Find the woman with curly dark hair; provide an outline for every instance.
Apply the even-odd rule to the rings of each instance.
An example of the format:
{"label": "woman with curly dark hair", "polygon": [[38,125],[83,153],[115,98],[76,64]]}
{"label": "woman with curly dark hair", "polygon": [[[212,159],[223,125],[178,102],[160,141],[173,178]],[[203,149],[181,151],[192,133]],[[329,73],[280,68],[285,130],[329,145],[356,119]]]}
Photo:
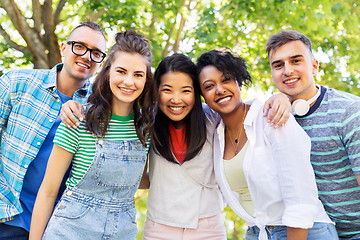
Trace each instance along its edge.
{"label": "woman with curly dark hair", "polygon": [[[151,67],[152,56],[147,39],[133,31],[127,31],[116,34],[116,42],[112,47],[101,71],[97,76],[93,85],[92,93],[88,100],[88,109],[85,116],[86,121],[82,122],[77,129],[69,128],[61,123],[54,140],[54,148],[51,154],[43,182],[41,186],[35,203],[30,232],[30,239],[65,239],[134,239],[137,232],[135,217],[134,195],[139,185],[144,169],[148,153],[150,131],[154,116],[154,98],[157,89],[153,87],[153,80],[150,67]],[[55,199],[62,179],[71,162],[72,164],[71,174],[67,182],[67,188],[52,214]]]}
{"label": "woman with curly dark hair", "polygon": [[[214,169],[217,181],[225,200],[236,214],[245,220],[249,228],[246,235],[245,240],[266,239],[282,240],[291,239],[338,239],[336,234],[333,234],[334,226],[327,215],[319,199],[313,170],[310,161],[310,139],[292,115],[283,127],[277,129],[270,126],[263,115],[263,104],[256,100],[244,103],[241,98],[241,87],[251,83],[251,77],[243,58],[234,55],[228,51],[218,51],[214,50],[205,53],[198,58],[197,63],[200,88],[207,104],[212,110],[219,114],[217,121],[217,128],[214,135]],[[216,116],[217,114],[207,109],[208,113]]]}

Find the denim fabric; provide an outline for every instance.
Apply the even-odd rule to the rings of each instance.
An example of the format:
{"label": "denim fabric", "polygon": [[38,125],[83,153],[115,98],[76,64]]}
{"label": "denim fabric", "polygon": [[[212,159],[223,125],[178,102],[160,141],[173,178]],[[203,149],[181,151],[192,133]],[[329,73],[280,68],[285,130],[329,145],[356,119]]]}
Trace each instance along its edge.
{"label": "denim fabric", "polygon": [[140,182],[146,160],[147,154],[146,150],[139,141],[121,141],[101,140],[96,141],[96,153],[93,162],[84,176],[75,187],[68,187],[57,205],[45,231],[43,239],[49,239],[53,240],[62,239],[114,239],[131,240],[135,239],[137,230],[135,219],[136,210],[134,204],[134,195]]}
{"label": "denim fabric", "polygon": [[4,223],[0,223],[0,240],[28,240],[29,234],[26,230],[20,227],[14,226],[9,225]]}
{"label": "denim fabric", "polygon": [[[330,223],[315,222],[312,228],[309,229],[308,233],[307,240],[337,240],[339,239],[334,225]],[[269,240],[287,240],[287,227],[285,226],[275,226],[271,227],[267,226],[266,230],[268,237]],[[255,227],[249,227],[246,234],[245,239],[248,240],[258,240],[259,233],[260,231],[258,227],[254,226]]]}

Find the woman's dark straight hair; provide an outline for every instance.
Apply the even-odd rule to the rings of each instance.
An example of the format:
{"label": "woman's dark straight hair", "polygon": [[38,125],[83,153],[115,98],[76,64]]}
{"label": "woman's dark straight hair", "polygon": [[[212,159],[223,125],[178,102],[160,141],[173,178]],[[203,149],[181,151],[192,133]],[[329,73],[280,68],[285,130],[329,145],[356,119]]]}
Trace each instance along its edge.
{"label": "woman's dark straight hair", "polygon": [[[178,72],[186,74],[192,79],[194,89],[195,101],[193,109],[190,112],[185,118],[187,151],[185,155],[184,162],[193,159],[201,150],[206,140],[206,134],[205,115],[203,111],[200,94],[200,90],[196,84],[197,80],[197,74],[196,65],[186,56],[182,54],[174,54],[163,59],[160,63],[155,72],[155,79],[156,87],[158,90],[161,84],[161,79],[163,75],[169,72]],[[174,163],[178,163],[175,158],[171,150],[171,141],[169,129],[169,125],[171,121],[158,107],[153,127],[152,136],[152,143],[155,151],[160,155],[169,161]]]}
{"label": "woman's dark straight hair", "polygon": [[132,54],[140,54],[146,61],[147,66],[146,81],[143,92],[140,95],[134,102],[133,106],[135,126],[138,138],[144,146],[149,137],[154,117],[155,102],[155,98],[157,95],[153,77],[151,71],[152,54],[149,45],[149,41],[143,36],[134,31],[128,30],[128,31],[117,33],[115,37],[116,42],[109,51],[109,55],[102,68],[99,74],[97,75],[92,87],[92,93],[87,100],[90,107],[86,112],[86,125],[87,129],[97,136],[104,137],[108,129],[108,125],[110,121],[112,112],[112,104],[113,94],[110,88],[109,80],[111,65],[120,52],[124,52]]}

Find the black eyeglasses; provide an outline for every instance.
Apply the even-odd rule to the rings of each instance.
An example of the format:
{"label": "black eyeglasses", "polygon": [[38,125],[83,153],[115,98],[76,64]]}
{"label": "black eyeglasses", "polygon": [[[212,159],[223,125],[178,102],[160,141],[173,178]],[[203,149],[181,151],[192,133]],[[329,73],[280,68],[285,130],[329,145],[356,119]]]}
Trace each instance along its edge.
{"label": "black eyeglasses", "polygon": [[91,60],[97,63],[101,63],[104,59],[106,56],[106,54],[99,50],[90,49],[90,48],[79,42],[73,41],[68,41],[67,44],[72,45],[72,52],[76,55],[81,56],[85,55],[89,50],[90,52],[90,56]]}

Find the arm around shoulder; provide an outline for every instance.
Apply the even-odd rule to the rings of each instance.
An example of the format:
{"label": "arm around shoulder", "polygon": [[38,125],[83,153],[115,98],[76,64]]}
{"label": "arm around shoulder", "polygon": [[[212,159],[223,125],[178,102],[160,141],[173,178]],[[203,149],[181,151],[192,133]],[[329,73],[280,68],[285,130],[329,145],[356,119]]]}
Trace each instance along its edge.
{"label": "arm around shoulder", "polygon": [[205,115],[209,123],[214,126],[214,127],[218,125],[221,120],[221,119],[220,115],[209,107],[206,103],[202,103],[202,107]]}
{"label": "arm around shoulder", "polygon": [[81,104],[80,102],[74,100],[70,100],[63,104],[62,105],[60,113],[60,117],[64,124],[68,127],[77,128],[80,124],[79,120],[80,121],[84,121],[82,120],[85,119],[84,108]]}
{"label": "arm around shoulder", "polygon": [[276,128],[282,126],[284,126],[287,121],[288,121],[289,117],[291,114],[291,105],[289,99],[285,94],[280,93],[275,95],[274,95],[267,100],[264,105],[263,112],[264,116],[267,116],[267,120],[270,125],[275,127]]}

